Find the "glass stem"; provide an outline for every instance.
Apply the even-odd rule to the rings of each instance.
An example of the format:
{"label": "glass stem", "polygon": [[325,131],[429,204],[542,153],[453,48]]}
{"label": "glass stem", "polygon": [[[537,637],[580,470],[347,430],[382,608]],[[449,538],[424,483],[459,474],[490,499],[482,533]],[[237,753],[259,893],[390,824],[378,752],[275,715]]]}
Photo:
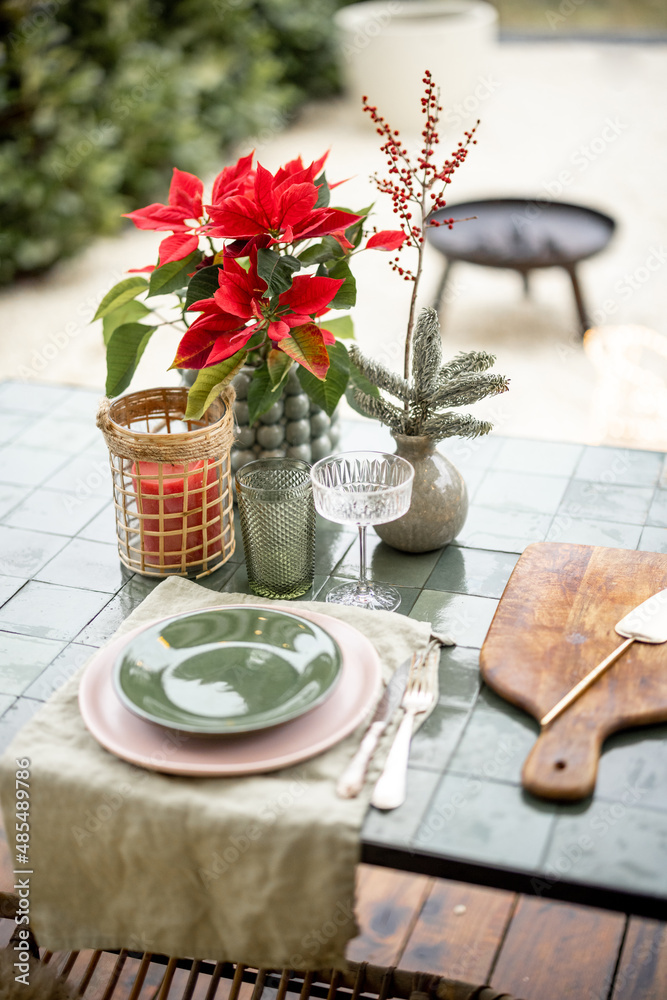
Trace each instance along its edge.
{"label": "glass stem", "polygon": [[368,591],[366,561],[366,524],[358,524],[359,536],[360,571],[357,592],[364,592]]}

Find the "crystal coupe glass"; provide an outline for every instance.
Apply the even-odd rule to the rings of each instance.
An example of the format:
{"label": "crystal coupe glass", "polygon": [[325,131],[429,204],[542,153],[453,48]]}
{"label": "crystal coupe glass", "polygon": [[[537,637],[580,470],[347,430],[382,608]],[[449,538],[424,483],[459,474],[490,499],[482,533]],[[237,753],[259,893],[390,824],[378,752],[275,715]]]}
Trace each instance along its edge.
{"label": "crystal coupe glass", "polygon": [[356,524],[359,531],[360,569],[358,581],[337,586],[327,594],[326,601],[378,610],[394,610],[400,605],[400,593],[396,588],[372,582],[367,579],[366,560],[366,530],[368,525],[392,521],[403,515],[409,510],[414,472],[412,465],[407,461],[395,455],[369,451],[343,453],[319,460],[310,470],[316,510],[329,520],[342,524]]}

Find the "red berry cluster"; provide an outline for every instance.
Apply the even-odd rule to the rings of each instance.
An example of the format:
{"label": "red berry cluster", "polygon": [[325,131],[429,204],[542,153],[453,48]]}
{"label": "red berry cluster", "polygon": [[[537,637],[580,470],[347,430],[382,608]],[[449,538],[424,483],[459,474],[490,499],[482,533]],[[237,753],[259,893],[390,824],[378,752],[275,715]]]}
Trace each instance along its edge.
{"label": "red berry cluster", "polygon": [[[435,162],[436,147],[439,143],[438,124],[442,108],[439,103],[439,92],[428,69],[422,80],[425,86],[425,96],[421,98],[421,109],[426,119],[421,135],[423,143],[414,165],[397,131],[393,129],[379,113],[376,107],[369,104],[366,95],[362,99],[364,112],[369,114],[377,132],[384,140],[381,150],[386,156],[388,164],[388,176],[384,178],[375,173],[373,179],[380,193],[389,195],[392,201],[393,211],[401,218],[401,227],[407,238],[402,248],[409,245],[420,251],[417,273],[401,266],[398,254],[391,262],[391,267],[407,281],[417,281],[420,273],[424,239],[424,227],[446,225],[451,229],[456,220],[450,219],[427,221],[427,217],[446,205],[444,194],[455,170],[465,161],[469,145],[477,143],[474,137],[478,125],[465,134],[465,142],[459,142],[457,148],[440,167]],[[412,205],[417,207],[419,221],[413,221]]]}

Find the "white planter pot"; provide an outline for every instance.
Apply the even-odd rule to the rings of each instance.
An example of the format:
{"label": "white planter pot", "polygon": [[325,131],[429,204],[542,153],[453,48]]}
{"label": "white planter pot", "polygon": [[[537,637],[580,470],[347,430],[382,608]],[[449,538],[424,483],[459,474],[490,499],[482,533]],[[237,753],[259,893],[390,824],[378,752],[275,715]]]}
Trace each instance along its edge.
{"label": "white planter pot", "polygon": [[441,91],[443,129],[458,127],[476,117],[476,108],[495,86],[488,76],[498,19],[496,8],[483,0],[368,0],[340,9],[335,18],[340,40],[343,73],[349,98],[359,106],[365,94],[392,126],[408,134],[419,134],[423,127],[420,100],[424,93],[423,72],[429,68]]}

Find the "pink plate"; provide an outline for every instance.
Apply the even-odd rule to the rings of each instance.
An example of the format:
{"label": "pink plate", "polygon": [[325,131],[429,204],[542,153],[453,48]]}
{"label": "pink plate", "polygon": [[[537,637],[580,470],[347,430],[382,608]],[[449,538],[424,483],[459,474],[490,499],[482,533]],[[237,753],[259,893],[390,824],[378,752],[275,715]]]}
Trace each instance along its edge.
{"label": "pink plate", "polygon": [[298,718],[269,729],[226,737],[200,737],[167,729],[139,718],[124,707],[115,692],[112,679],[114,661],[124,645],[147,626],[140,627],[114,641],[96,655],[84,673],[79,690],[79,707],[86,726],[99,743],[115,755],[138,766],[162,772],[192,776],[235,776],[277,770],[313,757],[339,742],[366,719],[379,695],[381,687],[381,664],[374,646],[364,635],[346,623],[326,615],[299,609],[298,614],[324,628],[339,644],[343,661],[340,679],[327,700]]}

